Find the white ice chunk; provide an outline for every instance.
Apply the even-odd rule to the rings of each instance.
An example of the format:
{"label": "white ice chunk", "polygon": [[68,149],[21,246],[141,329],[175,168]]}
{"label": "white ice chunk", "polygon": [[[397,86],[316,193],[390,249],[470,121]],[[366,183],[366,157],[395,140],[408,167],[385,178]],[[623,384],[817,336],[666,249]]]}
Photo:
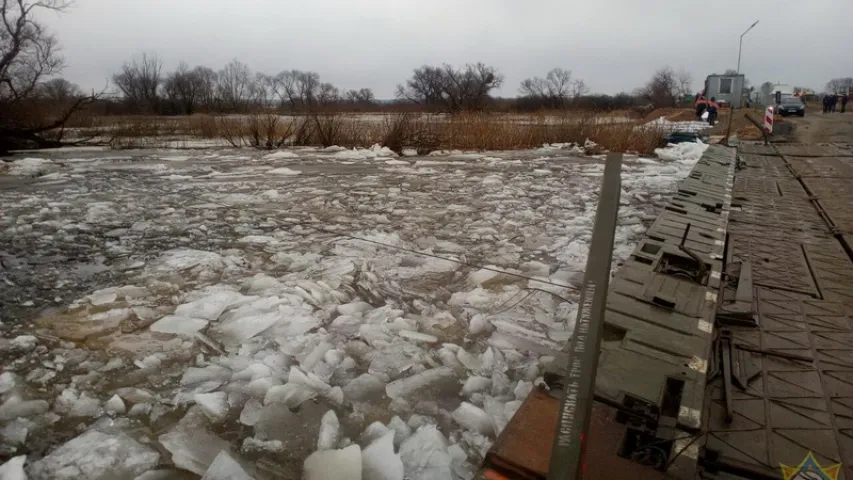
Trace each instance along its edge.
{"label": "white ice chunk", "polygon": [[520,380],[516,386],[513,392],[517,400],[524,400],[529,394],[533,388],[533,382],[527,382]]}
{"label": "white ice chunk", "polygon": [[457,358],[461,364],[465,366],[467,369],[476,371],[482,367],[482,360],[475,355],[473,355],[461,348],[457,351]]}
{"label": "white ice chunk", "polygon": [[399,447],[402,442],[412,434],[412,428],[398,416],[394,416],[388,423],[388,428],[394,430],[395,434],[394,439],[394,443],[395,447]]}
{"label": "white ice chunk", "polygon": [[266,171],[267,174],[275,175],[292,176],[296,176],[301,174],[302,172],[285,167],[274,169]]}
{"label": "white ice chunk", "polygon": [[276,403],[282,403],[292,410],[296,409],[304,402],[317,397],[317,392],[313,389],[303,384],[291,382],[286,383],[288,384],[274,386],[269,389],[264,397],[264,406]]}
{"label": "white ice chunk", "polygon": [[93,306],[100,306],[113,303],[117,300],[117,289],[113,287],[110,288],[98,290],[94,292],[87,297]]}
{"label": "white ice chunk", "polygon": [[155,332],[181,335],[186,336],[191,336],[207,327],[208,321],[201,319],[185,317],[173,315],[169,315],[159,320],[150,326],[150,330]]}
{"label": "white ice chunk", "polygon": [[115,394],[105,403],[104,408],[106,412],[113,415],[118,415],[126,413],[126,407],[123,401],[119,395]]}
{"label": "white ice chunk", "polygon": [[283,442],[279,440],[260,440],[254,437],[249,437],[244,439],[241,449],[244,452],[267,452],[280,453],[286,450],[286,448]]}
{"label": "white ice chunk", "polygon": [[245,283],[246,289],[249,293],[255,293],[264,291],[270,289],[278,288],[280,284],[278,280],[268,275],[262,273],[258,273]]}
{"label": "white ice chunk", "polygon": [[175,315],[178,316],[211,321],[217,320],[228,307],[240,301],[245,298],[242,294],[234,291],[221,289],[212,294],[198,300],[178,306],[175,311]]}
{"label": "white ice chunk", "polygon": [[405,330],[401,330],[397,333],[402,337],[407,338],[419,342],[434,343],[438,342],[438,338],[432,335],[416,332]]}
{"label": "white ice chunk", "polygon": [[452,369],[447,367],[440,367],[427,370],[408,377],[396,380],[390,383],[386,387],[386,394],[391,398],[405,397],[413,394],[422,389],[437,383],[455,378],[455,376]]}
{"label": "white ice chunk", "polygon": [[267,313],[237,317],[225,321],[216,327],[222,338],[223,342],[233,344],[239,344],[267,330],[277,323],[285,318],[284,312],[275,311]]}
{"label": "white ice chunk", "polygon": [[3,372],[0,376],[0,394],[3,394],[13,389],[17,382],[17,378],[15,374],[10,372]]}
{"label": "white ice chunk", "polygon": [[492,380],[481,376],[471,376],[466,381],[462,389],[462,394],[469,397],[475,393],[490,390],[492,384]]}
{"label": "white ice chunk", "polygon": [[12,162],[7,173],[14,176],[37,176],[46,172],[54,165],[54,162],[48,159],[34,158],[24,158],[22,159],[18,159]]}
{"label": "white ice chunk", "polygon": [[317,450],[333,450],[337,447],[340,436],[340,423],[337,416],[333,410],[330,410],[322,416],[317,445]]}
{"label": "white ice chunk", "polygon": [[366,448],[362,453],[362,476],[363,480],[402,480],[404,477],[404,467],[400,456],[394,452],[394,432],[389,432]]}
{"label": "white ice chunk", "polygon": [[147,403],[139,403],[132,406],[127,415],[135,417],[138,416],[147,416],[151,413],[152,405]]}
{"label": "white ice chunk", "polygon": [[42,414],[49,410],[49,405],[46,401],[42,400],[22,401],[18,396],[12,396],[4,402],[0,409],[0,421],[9,421],[21,417],[30,417]]}
{"label": "white ice chunk", "polygon": [[422,480],[444,480],[452,478],[451,465],[452,460],[448,450],[447,438],[433,425],[425,425],[402,443],[399,453],[403,463],[406,478]]}
{"label": "white ice chunk", "polygon": [[492,418],[483,410],[467,402],[464,402],[453,412],[452,417],[458,424],[472,431],[488,436],[494,432],[494,428],[492,422]]}
{"label": "white ice chunk", "polygon": [[68,413],[71,417],[92,417],[92,418],[100,416],[102,412],[101,405],[98,399],[90,397],[85,392],[80,395],[72,405]]}
{"label": "white ice chunk", "polygon": [[178,467],[203,476],[220,452],[229,448],[228,442],[202,429],[190,430],[177,428],[166,434],[161,435],[158,440],[172,455],[172,462]]}
{"label": "white ice chunk", "polygon": [[239,419],[242,424],[249,426],[254,426],[260,418],[263,409],[263,405],[255,399],[251,398],[245,403]]}
{"label": "white ice chunk", "polygon": [[362,401],[380,395],[385,392],[386,383],[381,380],[377,377],[371,374],[365,373],[356,378],[343,387],[343,392],[346,399],[352,401]]}
{"label": "white ice chunk", "polygon": [[338,305],[337,310],[341,315],[345,315],[354,316],[370,310],[374,308],[371,305],[365,302],[353,302],[348,304]]}
{"label": "white ice chunk", "polygon": [[327,351],[329,351],[333,346],[327,342],[322,341],[308,354],[301,364],[302,369],[306,371],[311,371],[318,363],[322,361]]}
{"label": "white ice chunk", "polygon": [[387,434],[391,430],[378,420],[369,424],[362,433],[360,441],[362,445],[368,445],[376,441],[383,436]]}
{"label": "white ice chunk", "polygon": [[488,330],[490,324],[485,314],[475,314],[471,319],[469,323],[469,333],[472,335],[477,335],[484,332]]}
{"label": "white ice chunk", "polygon": [[362,480],[362,467],[361,450],[357,443],[343,449],[337,450],[316,451],[305,460],[303,475],[304,480]]}
{"label": "white ice chunk", "polygon": [[11,340],[11,344],[14,349],[26,352],[33,350],[36,346],[38,340],[35,336],[29,335],[22,335],[18,336]]}
{"label": "white ice chunk", "polygon": [[155,451],[124,434],[109,435],[95,430],[89,430],[59,447],[50,454],[30,466],[30,476],[31,480],[50,479],[68,479],[85,478],[89,480],[105,480],[117,478],[133,478],[157,466],[160,455]]}
{"label": "white ice chunk", "polygon": [[24,418],[19,418],[5,424],[0,431],[0,440],[6,447],[11,446],[15,447],[24,445],[26,441],[32,422]]}
{"label": "white ice chunk", "polygon": [[324,361],[330,366],[334,368],[340,365],[344,358],[346,354],[341,350],[333,349],[326,352],[324,356]]}
{"label": "white ice chunk", "polygon": [[202,478],[202,480],[253,480],[233,458],[225,451],[221,451],[216,457]]}
{"label": "white ice chunk", "polygon": [[0,480],[27,480],[27,476],[23,467],[26,460],[26,455],[20,455],[9,460],[0,467]]}
{"label": "white ice chunk", "polygon": [[206,416],[213,422],[219,422],[225,419],[229,412],[228,396],[226,392],[221,391],[219,392],[194,394],[194,401],[199,405]]}

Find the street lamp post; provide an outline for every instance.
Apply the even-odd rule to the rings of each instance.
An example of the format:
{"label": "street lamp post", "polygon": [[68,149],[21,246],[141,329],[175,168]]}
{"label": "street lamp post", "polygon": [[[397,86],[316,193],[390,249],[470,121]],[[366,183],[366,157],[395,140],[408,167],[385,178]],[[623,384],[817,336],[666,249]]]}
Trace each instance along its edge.
{"label": "street lamp post", "polygon": [[[740,75],[740,68],[742,52],[743,37],[760,22],[757,19],[748,29],[741,34],[739,44],[739,49],[737,67],[736,71],[738,76]],[[735,109],[733,105],[731,109],[725,138],[724,143],[727,147],[729,144],[729,139],[731,135],[731,130],[733,121],[734,111]],[[743,91],[744,83],[741,86],[740,96],[739,100],[742,100],[743,95]]]}
{"label": "street lamp post", "polygon": [[737,67],[737,71],[738,75],[740,73],[740,69],[741,59],[742,49],[743,37],[753,28],[760,22],[758,20],[752,24],[740,37],[739,51]]}

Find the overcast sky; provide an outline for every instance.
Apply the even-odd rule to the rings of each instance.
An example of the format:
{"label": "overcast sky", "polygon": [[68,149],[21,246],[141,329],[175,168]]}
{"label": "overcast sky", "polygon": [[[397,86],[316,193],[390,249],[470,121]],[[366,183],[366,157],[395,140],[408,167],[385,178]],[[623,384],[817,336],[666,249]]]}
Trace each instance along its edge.
{"label": "overcast sky", "polygon": [[755,85],[767,80],[822,89],[829,78],[853,75],[853,29],[850,22],[851,0],[717,0],[713,2],[688,0],[148,0],[79,0],[65,14],[39,13],[62,43],[67,65],[64,76],[87,89],[102,89],[125,60],[140,52],[157,52],[168,71],[182,61],[218,69],[236,57],[254,70],[273,74],[285,69],[313,70],[342,89],[371,87],[379,98],[392,98],[395,85],[405,80],[414,68],[425,64],[481,62],[496,66],[506,78],[498,95],[514,97],[523,78],[544,75],[550,68],[563,67],[585,80],[593,92],[608,93],[634,90],[662,65],[688,69],[697,90],[707,74],[737,67],[739,35],[756,20],[761,21],[744,39],[741,69]]}

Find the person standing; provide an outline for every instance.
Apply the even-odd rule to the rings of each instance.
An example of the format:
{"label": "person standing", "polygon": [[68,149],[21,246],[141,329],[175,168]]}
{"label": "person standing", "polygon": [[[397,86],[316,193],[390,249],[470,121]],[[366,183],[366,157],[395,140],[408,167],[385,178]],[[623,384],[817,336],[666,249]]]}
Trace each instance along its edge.
{"label": "person standing", "polygon": [[711,97],[710,101],[705,109],[708,113],[708,121],[710,125],[714,126],[718,113],[718,106],[716,103],[715,97]]}
{"label": "person standing", "polygon": [[836,106],[838,102],[838,98],[837,94],[833,93],[830,97],[830,112],[835,113],[836,111]]}
{"label": "person standing", "polygon": [[845,113],[846,111],[846,107],[848,100],[849,95],[842,95],[841,102],[841,113]]}

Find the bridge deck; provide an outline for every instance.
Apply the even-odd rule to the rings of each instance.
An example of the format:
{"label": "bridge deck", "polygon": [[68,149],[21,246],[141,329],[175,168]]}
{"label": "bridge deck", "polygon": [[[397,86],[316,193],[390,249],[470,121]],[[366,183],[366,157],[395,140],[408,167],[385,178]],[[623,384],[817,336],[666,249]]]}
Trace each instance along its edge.
{"label": "bridge deck", "polygon": [[[853,148],[849,145],[743,145],[739,149],[711,146],[628,261],[611,281],[604,324],[605,332],[596,380],[596,396],[610,406],[596,405],[588,443],[586,479],[623,477],[625,471],[638,478],[696,478],[700,468],[705,478],[782,478],[781,464],[798,466],[811,451],[820,465],[842,464],[838,479],[853,480],[853,251]],[[557,419],[559,391],[533,392],[491,450],[487,463],[515,466],[515,478],[544,478]],[[557,357],[549,374],[553,379],[563,376],[567,359]],[[623,457],[650,464],[659,468],[642,467]],[[655,421],[637,421],[637,413]]]}

